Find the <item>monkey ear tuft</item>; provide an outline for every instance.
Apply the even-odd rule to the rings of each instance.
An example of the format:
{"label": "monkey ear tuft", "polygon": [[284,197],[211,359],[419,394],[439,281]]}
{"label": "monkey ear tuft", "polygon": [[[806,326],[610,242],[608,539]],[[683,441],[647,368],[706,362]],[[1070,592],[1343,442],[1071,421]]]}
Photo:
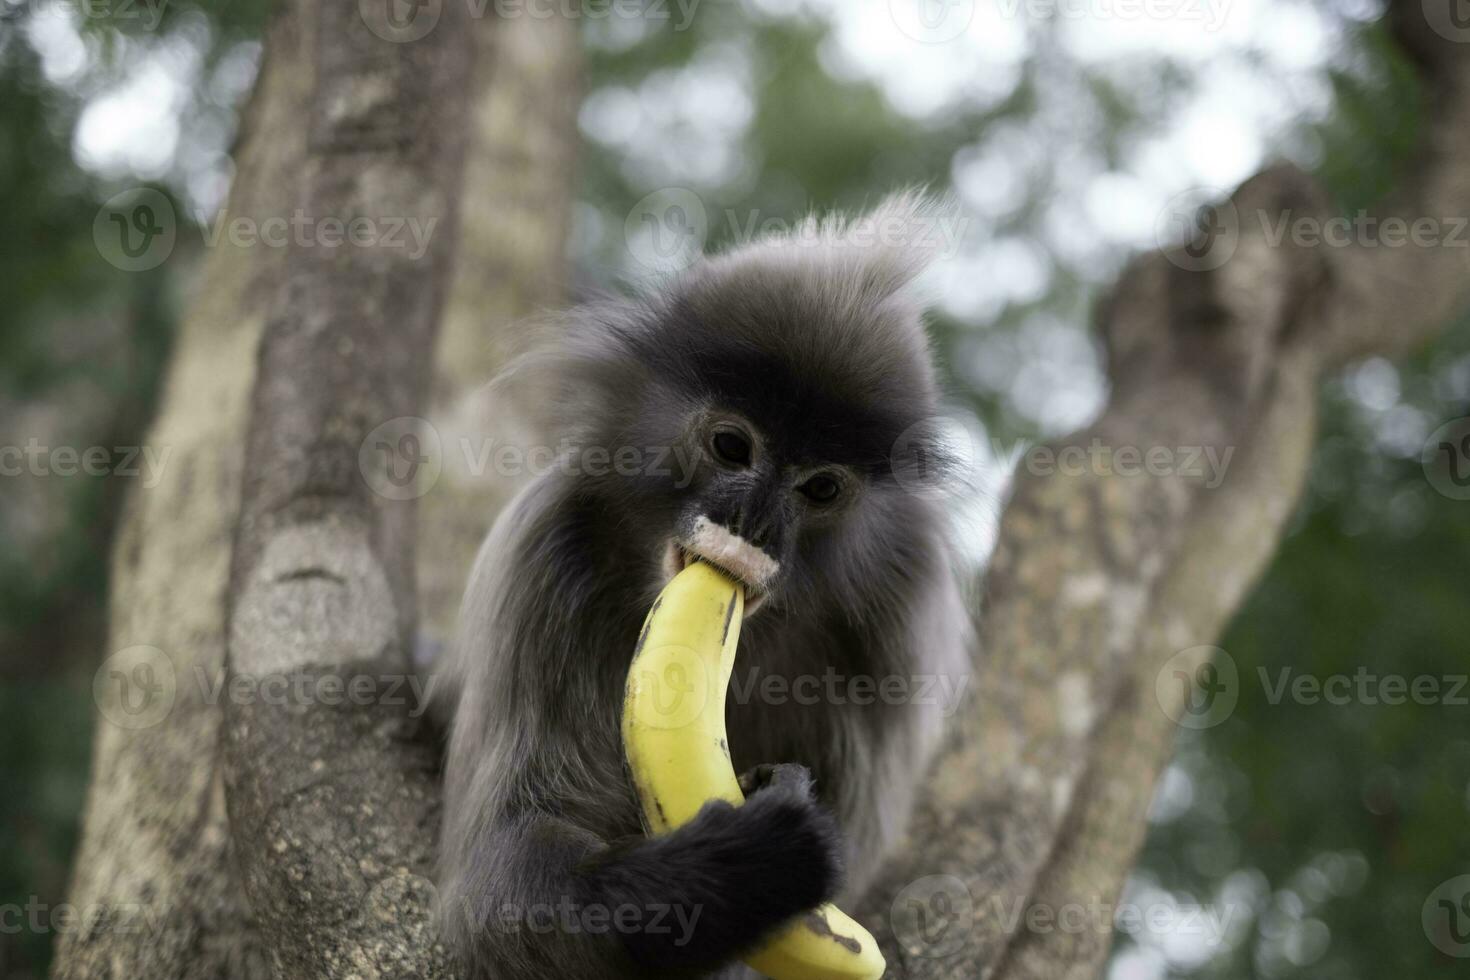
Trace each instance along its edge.
{"label": "monkey ear tuft", "polygon": [[934,195],[917,186],[892,193],[871,210],[853,215],[837,212],[822,216],[811,214],[792,232],[772,238],[767,244],[782,251],[795,249],[811,253],[813,260],[828,267],[828,272],[856,287],[870,301],[880,301],[908,290],[935,259],[955,251],[967,223],[952,195]]}
{"label": "monkey ear tuft", "polygon": [[937,258],[955,252],[968,222],[951,195],[932,195],[917,187],[894,192],[871,210],[857,214],[812,214],[788,229],[705,261],[691,270],[694,278],[713,284],[764,282],[790,283],[793,278],[809,284],[821,284],[825,307],[857,310],[883,307],[894,301],[916,310],[928,305],[929,297],[914,288],[922,273]]}

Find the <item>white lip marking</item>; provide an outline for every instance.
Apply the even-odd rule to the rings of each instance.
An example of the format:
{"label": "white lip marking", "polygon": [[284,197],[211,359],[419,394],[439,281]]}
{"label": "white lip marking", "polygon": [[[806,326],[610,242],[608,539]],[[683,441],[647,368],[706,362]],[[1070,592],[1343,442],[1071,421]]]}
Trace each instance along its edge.
{"label": "white lip marking", "polygon": [[701,515],[696,519],[692,533],[686,545],[688,550],[708,559],[752,585],[764,588],[779,572],[779,563],[759,548],[720,525]]}

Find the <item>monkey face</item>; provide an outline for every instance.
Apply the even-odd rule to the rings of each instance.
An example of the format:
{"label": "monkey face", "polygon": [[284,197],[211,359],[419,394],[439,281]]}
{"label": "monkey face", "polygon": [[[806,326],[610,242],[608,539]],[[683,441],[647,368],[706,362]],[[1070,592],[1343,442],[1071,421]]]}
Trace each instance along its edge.
{"label": "monkey face", "polygon": [[825,527],[831,530],[865,490],[864,474],[854,466],[792,452],[791,440],[766,431],[742,413],[712,406],[693,413],[684,439],[685,461],[693,464],[694,479],[677,504],[674,530],[664,547],[662,570],[668,580],[694,560],[703,559],[730,573],[746,586],[746,616],[754,614],[781,581],[783,566],[790,567],[804,532]]}
{"label": "monkey face", "polygon": [[655,590],[697,557],[722,568],[747,585],[747,613],[775,619],[772,611],[852,617],[886,607],[935,560],[919,531],[935,527],[934,503],[902,487],[895,473],[894,448],[937,411],[934,373],[918,306],[903,290],[913,262],[892,250],[833,241],[812,249],[795,243],[755,246],[706,262],[647,297],[586,307],[578,315],[570,341],[575,371],[572,404],[579,427],[601,446],[671,449],[669,473],[585,480],[578,497],[597,502],[590,519],[625,567],[630,547],[653,573],[645,585]]}
{"label": "monkey face", "polygon": [[852,595],[855,585],[880,581],[872,566],[890,562],[908,546],[907,531],[926,519],[924,505],[894,480],[892,452],[896,440],[922,416],[901,386],[914,377],[895,372],[874,382],[850,375],[840,354],[794,361],[785,332],[774,333],[783,343],[731,343],[728,329],[674,321],[647,355],[663,370],[648,379],[632,427],[640,444],[674,444],[678,470],[670,480],[643,483],[634,521],[657,512],[662,520],[643,526],[658,572],[659,588],[696,558],[711,562],[746,584],[746,616],[770,609],[808,606],[830,609],[836,593],[846,592],[849,608],[872,602]]}

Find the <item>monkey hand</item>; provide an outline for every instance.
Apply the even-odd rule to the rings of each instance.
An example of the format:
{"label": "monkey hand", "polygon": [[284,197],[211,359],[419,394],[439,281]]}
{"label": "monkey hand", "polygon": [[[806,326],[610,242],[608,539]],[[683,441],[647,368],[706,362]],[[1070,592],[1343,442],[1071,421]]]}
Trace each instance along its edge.
{"label": "monkey hand", "polygon": [[749,828],[757,833],[769,832],[773,835],[757,842],[753,850],[761,855],[762,872],[777,880],[789,878],[793,893],[791,915],[806,911],[829,899],[839,890],[843,873],[844,849],[840,831],[832,814],[815,800],[811,774],[806,767],[796,764],[763,764],[743,773],[740,782],[748,800],[743,809],[759,815],[749,822],[759,825]]}
{"label": "monkey hand", "polygon": [[742,792],[747,798],[756,792],[769,787],[796,784],[805,786],[809,796],[811,791],[812,779],[809,769],[797,763],[782,763],[778,764],[762,763],[747,770],[739,775],[738,782]]}

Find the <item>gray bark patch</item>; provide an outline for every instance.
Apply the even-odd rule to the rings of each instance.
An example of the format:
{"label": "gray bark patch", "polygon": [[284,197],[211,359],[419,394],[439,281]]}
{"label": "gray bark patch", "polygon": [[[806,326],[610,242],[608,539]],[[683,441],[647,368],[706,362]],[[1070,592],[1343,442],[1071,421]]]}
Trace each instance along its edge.
{"label": "gray bark patch", "polygon": [[368,544],[365,530],[334,521],[283,527],[271,537],[243,589],[231,622],[231,647],[237,672],[259,675],[282,673],[313,665],[341,664],[374,659],[395,642],[398,610],[386,576]]}

